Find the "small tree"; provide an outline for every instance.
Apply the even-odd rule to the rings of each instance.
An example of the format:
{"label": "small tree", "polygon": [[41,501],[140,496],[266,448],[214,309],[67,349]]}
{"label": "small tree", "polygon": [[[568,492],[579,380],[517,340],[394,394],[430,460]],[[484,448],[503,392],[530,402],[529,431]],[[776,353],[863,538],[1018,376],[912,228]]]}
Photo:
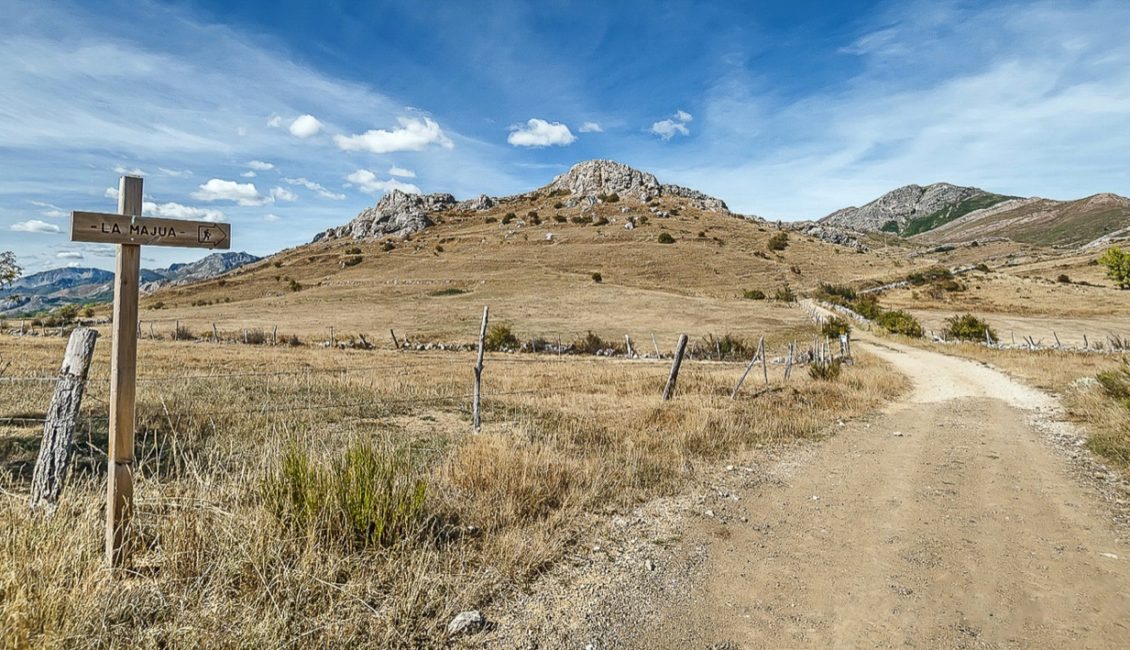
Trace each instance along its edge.
{"label": "small tree", "polygon": [[1107,276],[1114,281],[1119,289],[1130,289],[1130,251],[1123,251],[1119,246],[1113,246],[1106,251],[1099,257],[1098,262],[1107,268]]}
{"label": "small tree", "polygon": [[16,263],[14,253],[6,251],[0,253],[0,289],[10,285],[22,274],[22,270]]}
{"label": "small tree", "polygon": [[997,340],[997,335],[985,321],[971,314],[965,314],[960,316],[953,316],[945,320],[946,326],[945,331],[948,336],[960,340],[980,341],[985,340],[987,332],[991,339]]}

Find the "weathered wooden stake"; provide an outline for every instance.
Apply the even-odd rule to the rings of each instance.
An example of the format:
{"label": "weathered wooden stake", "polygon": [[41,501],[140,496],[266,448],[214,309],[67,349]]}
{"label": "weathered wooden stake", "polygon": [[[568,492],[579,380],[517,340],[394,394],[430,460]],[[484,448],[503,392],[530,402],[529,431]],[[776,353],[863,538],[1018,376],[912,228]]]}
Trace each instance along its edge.
{"label": "weathered wooden stake", "polygon": [[391,327],[389,331],[391,337],[394,344],[394,349],[400,350],[400,342],[398,341],[394,331]]}
{"label": "weathered wooden stake", "polygon": [[[110,376],[108,468],[106,519],[106,558],[111,567],[121,567],[129,553],[128,537],[133,501],[136,365],[138,308],[140,244],[118,244],[113,309],[113,334]],[[125,176],[120,179],[118,212],[123,215],[140,216],[142,211],[142,178]]]}
{"label": "weathered wooden stake", "polygon": [[180,340],[181,334],[181,330],[179,322],[179,319],[175,321],[173,336],[173,341]]}
{"label": "weathered wooden stake", "polygon": [[669,377],[663,393],[662,399],[666,401],[670,399],[674,392],[677,380],[679,369],[686,349],[688,338],[686,334],[681,334],[676,349]]}
{"label": "weathered wooden stake", "polygon": [[1055,331],[1053,329],[1053,337],[1055,338],[1056,344],[1057,349],[1062,349],[1062,345]]}
{"label": "weathered wooden stake", "polygon": [[662,357],[662,356],[653,331],[652,331],[651,337],[656,354],[658,359]]}
{"label": "weathered wooden stake", "polygon": [[795,348],[795,342],[791,342],[789,345],[783,379],[787,382],[790,377],[792,367],[794,362]]}
{"label": "weathered wooden stake", "polygon": [[484,361],[485,341],[489,317],[489,306],[484,306],[483,314],[478,345],[478,351],[476,364],[474,368],[473,402],[472,409],[473,428],[476,432],[480,430],[481,426],[481,379]]}
{"label": "weathered wooden stake", "polygon": [[150,320],[150,328],[149,326],[150,331],[150,335],[151,339],[155,339],[154,322]]}
{"label": "weathered wooden stake", "polygon": [[626,334],[625,337],[627,356],[629,359],[633,358],[633,351],[631,343],[630,336]]}
{"label": "weathered wooden stake", "polygon": [[278,345],[277,344],[277,325],[276,323],[273,327],[271,340],[272,342],[272,346]]}
{"label": "weathered wooden stake", "polygon": [[220,340],[217,327],[215,323],[213,323],[212,326],[213,335],[214,339],[214,342],[219,343]]}
{"label": "weathered wooden stake", "polygon": [[767,362],[766,358],[767,356],[764,344],[764,337],[761,337],[759,341],[758,352],[758,356],[760,357],[762,366],[764,383],[765,385],[769,384],[767,369]]}
{"label": "weathered wooden stake", "polygon": [[331,348],[336,348],[336,342],[334,328],[332,325],[329,329],[330,333],[330,340]]}
{"label": "weathered wooden stake", "polygon": [[752,368],[757,361],[761,353],[761,348],[760,344],[741,375],[731,394],[731,400],[735,399],[741,387]]}
{"label": "weathered wooden stake", "polygon": [[30,506],[33,512],[42,508],[49,515],[53,513],[65,481],[70,459],[74,431],[77,427],[87,374],[98,335],[96,330],[85,328],[76,328],[71,334],[53,396],[48,411],[41,444],[34,469],[31,491]]}
{"label": "weathered wooden stake", "polygon": [[1084,350],[1086,350],[1090,348],[1089,344],[1088,339],[1086,334],[1085,333],[1083,334]]}

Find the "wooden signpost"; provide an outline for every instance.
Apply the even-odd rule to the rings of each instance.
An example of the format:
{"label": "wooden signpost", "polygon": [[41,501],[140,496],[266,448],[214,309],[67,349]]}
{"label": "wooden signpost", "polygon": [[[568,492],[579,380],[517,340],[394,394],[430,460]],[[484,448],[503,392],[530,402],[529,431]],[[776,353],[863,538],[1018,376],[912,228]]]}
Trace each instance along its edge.
{"label": "wooden signpost", "polygon": [[118,244],[114,289],[109,427],[106,545],[107,561],[111,567],[121,566],[128,555],[128,535],[133,499],[133,475],[135,420],[135,398],[138,309],[141,245],[228,249],[230,245],[230,225],[214,223],[142,217],[143,181],[140,177],[122,176],[119,183],[118,214],[72,212],[71,241]]}

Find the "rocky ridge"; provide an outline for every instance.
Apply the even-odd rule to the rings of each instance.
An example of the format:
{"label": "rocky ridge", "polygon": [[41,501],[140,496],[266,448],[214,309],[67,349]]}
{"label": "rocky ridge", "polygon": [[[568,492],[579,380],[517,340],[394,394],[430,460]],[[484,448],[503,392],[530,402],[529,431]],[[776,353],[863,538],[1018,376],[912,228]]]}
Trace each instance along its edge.
{"label": "rocky ridge", "polygon": [[[592,160],[577,164],[536,192],[570,194],[563,203],[568,207],[590,207],[614,195],[646,202],[664,197],[678,197],[703,210],[730,213],[724,201],[695,190],[675,185],[659,183],[653,175],[610,160]],[[319,233],[313,242],[343,238],[368,239],[389,236],[402,238],[434,225],[433,214],[449,210],[485,211],[501,203],[530,196],[494,197],[484,195],[458,202],[453,195],[445,193],[421,195],[392,190],[382,196],[374,206],[364,210],[348,223]]]}
{"label": "rocky ridge", "polygon": [[882,230],[893,221],[901,231],[913,218],[925,217],[973,198],[990,194],[978,188],[957,186],[946,183],[936,183],[927,186],[909,185],[895,189],[860,207],[854,206],[838,210],[819,220],[821,224],[841,227],[862,232],[873,232]]}

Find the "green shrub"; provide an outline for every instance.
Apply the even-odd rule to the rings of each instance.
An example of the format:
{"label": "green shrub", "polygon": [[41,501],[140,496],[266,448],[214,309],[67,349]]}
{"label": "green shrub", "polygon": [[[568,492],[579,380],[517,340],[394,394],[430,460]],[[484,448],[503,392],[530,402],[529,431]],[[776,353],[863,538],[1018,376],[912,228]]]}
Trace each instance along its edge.
{"label": "green shrub", "polygon": [[695,355],[722,360],[748,360],[755,351],[756,346],[751,345],[744,340],[728,333],[717,339],[712,333],[693,346],[692,351]]}
{"label": "green shrub", "polygon": [[348,447],[342,457],[331,463],[317,463],[303,450],[292,444],[283,454],[278,465],[261,483],[260,492],[263,504],[281,526],[292,533],[311,536],[322,541],[339,543],[348,548],[385,547],[410,539],[421,529],[425,513],[426,482],[406,451],[389,446],[357,441]]}
{"label": "green shrub", "polygon": [[620,346],[607,342],[591,331],[588,331],[585,336],[573,342],[571,347],[574,352],[581,354],[595,354],[599,351],[608,349],[621,350]]}
{"label": "green shrub", "polygon": [[591,224],[593,220],[591,216],[585,215],[579,215],[571,218],[570,221],[575,224],[582,225]]}
{"label": "green shrub", "polygon": [[558,201],[553,204],[553,208],[558,210],[564,208],[564,204],[562,202]]}
{"label": "green shrub", "polygon": [[946,327],[944,331],[949,337],[961,340],[984,341],[986,331],[993,340],[997,340],[997,335],[985,321],[971,314],[958,315],[945,319]]}
{"label": "green shrub", "polygon": [[1067,284],[1071,283],[1070,277],[1066,274],[1059,274],[1057,277],[1057,282],[1063,284]]}
{"label": "green shrub", "polygon": [[781,302],[791,303],[796,302],[797,297],[794,291],[787,284],[775,291],[774,300]]}
{"label": "green shrub", "polygon": [[455,287],[448,287],[427,293],[427,295],[434,297],[440,297],[467,294],[467,290]]}
{"label": "green shrub", "polygon": [[350,267],[355,266],[359,264],[363,261],[363,257],[359,255],[354,255],[347,257],[342,260],[342,267]]}
{"label": "green shrub", "polygon": [[501,224],[505,225],[509,224],[516,219],[516,214],[512,212],[508,212],[502,217]]}
{"label": "green shrub", "polygon": [[493,325],[489,329],[484,342],[485,349],[491,351],[499,351],[509,349],[516,349],[521,344],[508,325]]}
{"label": "green shrub", "polygon": [[1115,369],[1099,373],[1096,378],[1104,393],[1111,398],[1117,400],[1130,408],[1130,362],[1123,360],[1122,364]]}
{"label": "green shrub", "polygon": [[389,252],[395,249],[395,244],[391,241],[385,240],[381,246],[381,250],[385,252]]}
{"label": "green shrub", "polygon": [[93,318],[95,314],[94,308],[90,307],[86,307],[82,310],[82,314],[84,318]]}
{"label": "green shrub", "polygon": [[894,310],[890,311],[882,311],[872,320],[889,333],[918,338],[923,335],[924,331],[921,325],[915,317],[905,311],[899,310]]}
{"label": "green shrub", "polygon": [[932,267],[921,271],[913,272],[907,275],[906,280],[913,285],[918,286],[938,281],[953,280],[954,276],[950,270],[940,267]]}
{"label": "green shrub", "polygon": [[749,300],[763,300],[767,297],[763,290],[757,289],[752,289],[744,292],[742,297]]}
{"label": "green shrub", "polygon": [[360,255],[363,251],[358,247],[354,246],[345,250],[344,253],[347,255]]}
{"label": "green shrub", "polygon": [[869,320],[876,320],[883,312],[877,297],[873,294],[861,296],[849,306],[851,309],[865,318]]}
{"label": "green shrub", "polygon": [[617,193],[607,194],[601,193],[596,197],[601,201],[607,203],[614,203],[619,201],[621,199]]}
{"label": "green shrub", "polygon": [[834,381],[840,377],[842,365],[840,360],[833,360],[824,362],[815,362],[810,365],[809,370],[810,377],[816,380],[825,381]]}
{"label": "green shrub", "polygon": [[664,232],[659,234],[657,241],[661,244],[674,244],[676,240],[675,240],[673,236],[666,232]]}
{"label": "green shrub", "polygon": [[839,338],[839,336],[851,333],[851,325],[846,319],[834,316],[825,321],[822,325],[821,330],[822,334],[827,337]]}
{"label": "green shrub", "polygon": [[594,272],[591,276],[592,280],[596,283],[602,283],[603,280],[602,275],[600,272]]}
{"label": "green shrub", "polygon": [[555,214],[553,218],[555,222],[560,223],[564,223],[568,221],[568,219],[566,216],[559,214]]}
{"label": "green shrub", "polygon": [[162,310],[167,306],[162,301],[158,301],[149,305],[147,309],[154,310]]}
{"label": "green shrub", "polygon": [[300,283],[293,279],[289,281],[288,287],[290,291],[295,292],[302,291],[303,287]]}
{"label": "green shrub", "polygon": [[491,223],[495,223],[498,221],[497,217],[489,216],[484,218],[484,223],[491,224]]}
{"label": "green shrub", "polygon": [[858,296],[857,292],[853,288],[843,285],[836,285],[820,282],[815,293],[815,297],[825,301],[843,305],[847,305],[856,300]]}
{"label": "green shrub", "polygon": [[782,232],[772,235],[767,242],[767,248],[771,251],[784,251],[788,246],[789,242],[787,233]]}
{"label": "green shrub", "polygon": [[1118,246],[1113,246],[1107,250],[1098,258],[1097,262],[1106,267],[1108,277],[1115,282],[1119,289],[1130,289],[1130,251],[1124,251]]}

